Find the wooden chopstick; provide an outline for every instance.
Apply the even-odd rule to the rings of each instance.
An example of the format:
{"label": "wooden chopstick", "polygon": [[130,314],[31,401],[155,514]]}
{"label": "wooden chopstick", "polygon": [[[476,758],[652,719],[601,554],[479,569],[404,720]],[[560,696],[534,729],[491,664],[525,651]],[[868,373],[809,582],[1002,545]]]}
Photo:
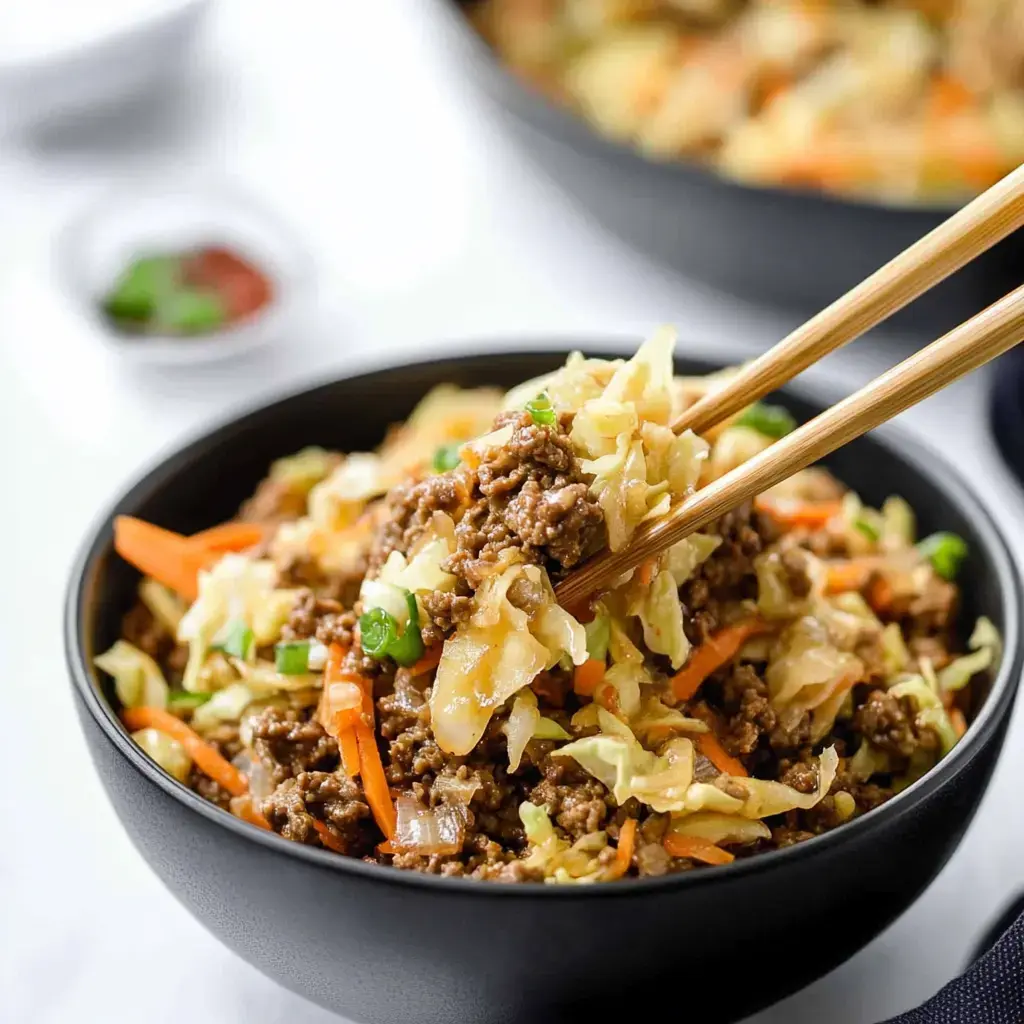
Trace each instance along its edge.
{"label": "wooden chopstick", "polygon": [[671,424],[676,434],[688,428],[701,433],[738,412],[746,406],[774,390],[825,355],[849,343],[1016,230],[1024,224],[1024,167],[1022,165],[789,335],[765,353],[745,366],[726,386],[700,399]]}
{"label": "wooden chopstick", "polygon": [[715,521],[726,512],[813,463],[989,361],[1024,340],[1024,286],[1022,286],[797,429],[738,467],[672,508],[665,516],[641,524],[628,546],[617,552],[603,551],[566,577],[555,589],[560,604],[572,608],[646,560],[659,554],[690,534]]}

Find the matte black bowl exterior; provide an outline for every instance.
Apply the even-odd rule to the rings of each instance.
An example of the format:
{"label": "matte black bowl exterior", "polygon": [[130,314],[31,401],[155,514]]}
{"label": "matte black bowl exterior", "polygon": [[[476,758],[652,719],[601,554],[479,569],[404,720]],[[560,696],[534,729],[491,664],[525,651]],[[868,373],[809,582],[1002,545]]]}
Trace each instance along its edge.
{"label": "matte black bowl exterior", "polygon": [[[579,1019],[607,1020],[613,1007],[643,1007],[645,1016],[692,1005],[707,1022],[731,1021],[771,1003],[833,968],[875,936],[921,893],[954,850],[978,805],[1001,747],[1021,668],[1019,579],[1006,548],[985,511],[950,470],[913,445],[864,438],[838,453],[831,465],[841,476],[874,503],[898,491],[919,510],[922,530],[953,529],[967,538],[972,554],[964,573],[965,619],[984,611],[1004,633],[1006,652],[1001,672],[964,741],[935,771],[880,809],[829,835],[725,867],[596,887],[500,886],[402,872],[299,846],[240,822],[161,773],[124,735],[90,665],[91,655],[116,639],[120,617],[131,602],[137,575],[112,555],[110,516],[91,535],[72,577],[67,603],[66,644],[73,692],[94,762],[122,823],[147,862],[188,909],[229,947],[282,985],[352,1018],[382,1024],[518,1024]],[[314,442],[347,450],[371,447],[436,382],[509,385],[560,365],[561,352],[480,355],[403,367],[332,382],[285,398],[209,433],[160,464],[119,500],[111,513],[132,513],[188,533],[230,516],[273,459]],[[814,414],[815,403],[786,394],[785,402],[801,418]],[[713,367],[686,359],[680,371],[705,374]]]}
{"label": "matte black bowl exterior", "polygon": [[[591,215],[630,244],[690,276],[735,295],[808,313],[824,307],[945,219],[954,208],[891,206],[838,198],[815,192],[743,185],[696,166],[645,159],[628,147],[603,139],[579,117],[558,108],[507,72],[459,11],[470,3],[435,0],[448,42],[472,84],[491,98],[539,166]],[[894,326],[935,334],[954,326],[1024,281],[1024,232],[1020,232],[891,319]]]}

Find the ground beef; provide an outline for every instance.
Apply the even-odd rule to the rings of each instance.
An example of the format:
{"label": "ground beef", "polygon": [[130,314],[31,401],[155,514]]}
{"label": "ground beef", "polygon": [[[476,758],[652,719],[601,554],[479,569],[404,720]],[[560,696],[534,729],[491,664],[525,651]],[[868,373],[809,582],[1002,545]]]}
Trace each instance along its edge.
{"label": "ground beef", "polygon": [[721,683],[720,708],[725,719],[720,738],[727,751],[734,756],[745,757],[757,751],[763,735],[772,750],[778,753],[795,750],[808,741],[810,727],[810,717],[806,712],[789,709],[778,710],[770,703],[767,685],[753,664],[745,663],[725,668],[714,678]]}
{"label": "ground beef", "polygon": [[314,821],[319,821],[328,826],[342,852],[356,857],[370,851],[379,836],[374,825],[359,782],[339,772],[302,771],[293,778],[286,779],[262,803],[261,809],[274,831],[291,840],[307,844],[322,843]]}
{"label": "ground beef", "polygon": [[318,597],[311,589],[304,589],[299,595],[296,603],[282,632],[283,640],[300,640],[314,637],[322,620],[329,616],[335,619],[343,612],[342,604],[336,600]]}
{"label": "ground beef", "polygon": [[326,602],[339,604],[345,607],[352,607],[357,600],[361,583],[366,571],[366,560],[360,560],[344,573],[326,572],[314,558],[303,558],[295,560],[281,568],[280,586],[291,588],[307,588]]}
{"label": "ground beef", "polygon": [[723,623],[722,609],[725,604],[758,596],[753,560],[774,537],[774,528],[770,521],[755,512],[751,504],[747,503],[728,513],[706,531],[721,536],[722,542],[683,585],[680,592],[684,613],[684,629],[691,644],[700,645]]}
{"label": "ground beef", "polygon": [[435,591],[422,598],[423,608],[428,618],[422,625],[422,634],[425,645],[430,646],[439,642],[459,625],[467,621],[472,612],[472,599],[471,594]]}
{"label": "ground beef", "polygon": [[456,528],[458,549],[445,566],[474,589],[494,567],[503,551],[511,546],[520,550],[525,560],[545,565],[553,571],[570,568],[603,543],[603,515],[597,503],[589,495],[589,489],[572,449],[564,422],[551,426],[535,425],[527,412],[514,419],[514,430],[509,442],[479,465],[471,505]]}
{"label": "ground beef", "polygon": [[539,765],[543,778],[531,791],[528,798],[534,804],[547,806],[552,820],[572,838],[577,839],[585,834],[602,828],[615,806],[606,787],[577,766],[576,762],[568,758],[549,757]]}
{"label": "ground beef", "polygon": [[231,794],[217,783],[202,772],[193,766],[186,784],[204,799],[209,801],[226,810],[229,809]]}
{"label": "ground beef", "polygon": [[321,725],[311,718],[307,719],[299,711],[268,707],[254,720],[252,731],[252,747],[256,756],[268,772],[275,785],[301,773],[316,772],[331,772],[339,765],[340,757],[337,742],[327,734]]}
{"label": "ground beef", "polygon": [[937,746],[937,738],[933,730],[918,728],[915,719],[916,715],[912,701],[908,698],[898,699],[888,692],[881,690],[873,690],[865,702],[855,713],[854,728],[877,748],[898,757],[908,758],[918,749],[934,750]]}

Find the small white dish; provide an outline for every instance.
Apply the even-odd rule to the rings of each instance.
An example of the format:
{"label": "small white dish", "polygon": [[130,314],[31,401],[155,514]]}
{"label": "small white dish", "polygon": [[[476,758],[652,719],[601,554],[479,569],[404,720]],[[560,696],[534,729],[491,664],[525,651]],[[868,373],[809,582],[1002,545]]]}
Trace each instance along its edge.
{"label": "small white dish", "polygon": [[29,0],[1,0],[0,11],[0,85],[0,126],[22,127],[144,94],[179,71],[210,5],[210,0],[126,0],[106,6],[89,0],[50,0],[40,3]]}
{"label": "small white dish", "polygon": [[[91,322],[106,345],[133,362],[155,364],[196,364],[237,356],[281,338],[310,304],[315,293],[314,268],[308,252],[292,230],[255,200],[228,186],[196,186],[165,184],[141,188],[119,187],[70,223],[58,239],[55,264],[60,282],[79,312]],[[268,303],[245,319],[210,333],[187,337],[152,334],[132,335],[119,332],[102,312],[101,303],[121,273],[140,255],[184,252],[210,246],[225,247],[249,261],[272,282],[273,293]]]}

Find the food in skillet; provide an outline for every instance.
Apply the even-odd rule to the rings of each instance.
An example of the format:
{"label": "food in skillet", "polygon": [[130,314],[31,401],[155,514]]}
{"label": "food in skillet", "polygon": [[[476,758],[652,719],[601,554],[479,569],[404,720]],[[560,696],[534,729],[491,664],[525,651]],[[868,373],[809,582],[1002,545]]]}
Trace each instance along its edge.
{"label": "food in skillet", "polygon": [[112,676],[125,724],[141,747],[164,769],[222,808],[295,841],[405,869],[502,881],[593,882],[682,871],[800,842],[867,812],[928,771],[964,734],[973,677],[996,668],[1000,639],[987,619],[975,624],[963,654],[955,647],[956,572],[967,551],[960,537],[939,533],[916,542],[913,510],[896,495],[874,510],[820,467],[805,470],[644,565],[584,607],[559,608],[551,584],[604,545],[621,549],[641,522],[763,449],[795,425],[785,408],[759,403],[704,438],[667,428],[675,415],[726,377],[673,378],[670,330],[648,340],[629,361],[570,357],[563,369],[507,393],[436,388],[374,454],[306,450],[277,462],[235,521],[187,538],[129,518],[117,521],[116,548],[145,574],[123,636],[96,664]]}
{"label": "food in skillet", "polygon": [[956,199],[985,189],[1024,160],[1024,4],[1019,0],[652,0],[485,0],[471,9],[474,22],[505,63],[555,101],[580,113],[600,132],[658,160],[694,160],[754,184],[805,186],[896,201]]}

